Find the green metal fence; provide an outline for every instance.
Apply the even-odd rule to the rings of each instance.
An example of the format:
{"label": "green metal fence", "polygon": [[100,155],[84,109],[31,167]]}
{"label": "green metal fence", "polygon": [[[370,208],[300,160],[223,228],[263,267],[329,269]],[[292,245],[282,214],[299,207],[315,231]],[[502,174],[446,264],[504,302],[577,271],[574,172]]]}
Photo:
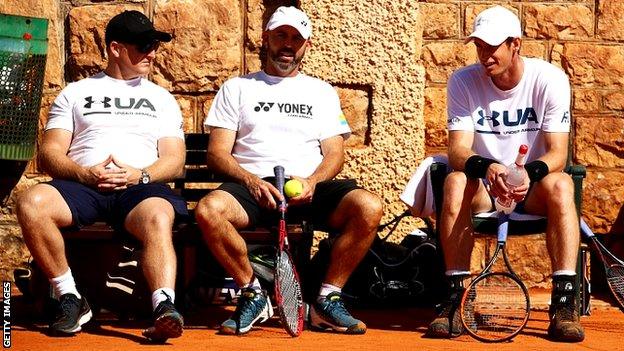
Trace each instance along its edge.
{"label": "green metal fence", "polygon": [[47,35],[48,19],[0,14],[0,160],[29,160],[34,156],[43,83],[47,51]]}

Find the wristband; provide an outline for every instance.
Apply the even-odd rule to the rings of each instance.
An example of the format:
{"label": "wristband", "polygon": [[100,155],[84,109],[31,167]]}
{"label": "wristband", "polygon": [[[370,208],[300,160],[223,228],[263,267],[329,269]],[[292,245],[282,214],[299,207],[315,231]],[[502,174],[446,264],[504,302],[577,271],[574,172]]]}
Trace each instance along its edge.
{"label": "wristband", "polygon": [[544,162],[540,160],[535,160],[524,165],[531,183],[539,182],[541,180],[549,174],[549,170],[548,165]]}
{"label": "wristband", "polygon": [[488,168],[492,163],[496,163],[497,161],[487,158],[482,157],[478,155],[473,155],[465,162],[464,171],[468,178],[485,178]]}

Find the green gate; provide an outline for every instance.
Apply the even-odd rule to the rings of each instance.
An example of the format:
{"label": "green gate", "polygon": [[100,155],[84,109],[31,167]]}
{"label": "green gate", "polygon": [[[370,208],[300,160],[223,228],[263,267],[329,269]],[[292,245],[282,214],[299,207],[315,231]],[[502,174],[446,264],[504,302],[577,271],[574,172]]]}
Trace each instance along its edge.
{"label": "green gate", "polygon": [[29,160],[34,154],[40,107],[47,51],[47,19],[33,18],[0,14],[0,159],[9,160]]}

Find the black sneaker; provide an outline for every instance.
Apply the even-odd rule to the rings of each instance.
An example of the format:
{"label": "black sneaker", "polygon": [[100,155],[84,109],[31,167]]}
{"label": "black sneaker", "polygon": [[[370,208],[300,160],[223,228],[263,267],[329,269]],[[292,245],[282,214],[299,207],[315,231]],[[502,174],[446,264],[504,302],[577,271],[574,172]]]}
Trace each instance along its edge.
{"label": "black sneaker", "polygon": [[177,311],[173,303],[168,296],[167,299],[160,302],[154,311],[154,326],[145,329],[142,334],[151,341],[157,343],[164,343],[167,339],[180,337],[183,332],[183,327],[184,323],[182,315]]}
{"label": "black sneaker", "polygon": [[556,341],[569,342],[579,342],[584,340],[584,331],[582,325],[580,324],[579,311],[576,299],[575,276],[558,276],[553,278],[553,291],[551,299],[551,305],[549,310],[550,322],[548,329],[548,334],[550,338]]}
{"label": "black sneaker", "polygon": [[52,335],[61,336],[70,336],[81,330],[81,326],[89,321],[92,317],[92,312],[86,299],[84,296],[79,299],[76,295],[69,293],[60,296],[54,319],[50,325],[50,330]]}
{"label": "black sneaker", "polygon": [[461,320],[459,308],[461,302],[461,298],[465,290],[462,283],[464,276],[450,279],[454,280],[450,282],[450,293],[447,300],[436,306],[437,316],[429,325],[427,330],[424,336],[431,338],[446,338],[455,337],[461,335],[464,329]]}

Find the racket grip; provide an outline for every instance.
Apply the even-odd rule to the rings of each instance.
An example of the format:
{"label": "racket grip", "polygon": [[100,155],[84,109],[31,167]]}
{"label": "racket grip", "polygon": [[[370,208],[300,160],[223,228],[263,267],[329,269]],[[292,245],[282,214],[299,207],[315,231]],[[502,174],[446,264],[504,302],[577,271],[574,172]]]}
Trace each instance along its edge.
{"label": "racket grip", "polygon": [[583,218],[581,218],[580,221],[580,230],[583,235],[588,238],[595,236]]}
{"label": "racket grip", "polygon": [[[279,165],[274,167],[274,173],[276,180],[276,187],[280,193],[283,199],[284,198],[285,198],[284,194],[285,174],[284,167]],[[285,206],[285,200],[284,200],[280,202],[280,206]]]}
{"label": "racket grip", "polygon": [[504,242],[506,242],[508,233],[509,219],[509,215],[501,211],[498,214],[498,216],[497,239],[499,243]]}

